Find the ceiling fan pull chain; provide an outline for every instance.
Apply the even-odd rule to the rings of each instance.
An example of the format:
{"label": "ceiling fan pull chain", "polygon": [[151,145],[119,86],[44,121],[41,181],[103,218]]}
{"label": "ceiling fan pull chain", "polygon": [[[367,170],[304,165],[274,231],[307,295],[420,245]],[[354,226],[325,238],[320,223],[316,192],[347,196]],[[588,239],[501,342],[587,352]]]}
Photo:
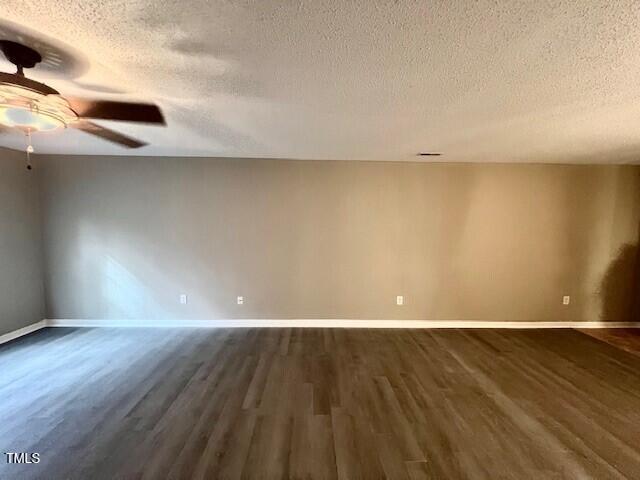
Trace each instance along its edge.
{"label": "ceiling fan pull chain", "polygon": [[28,127],[26,137],[27,135],[28,144],[26,148],[27,164],[26,168],[28,169],[26,170],[32,170],[31,156],[30,156],[34,151],[31,140],[31,129],[29,128]]}

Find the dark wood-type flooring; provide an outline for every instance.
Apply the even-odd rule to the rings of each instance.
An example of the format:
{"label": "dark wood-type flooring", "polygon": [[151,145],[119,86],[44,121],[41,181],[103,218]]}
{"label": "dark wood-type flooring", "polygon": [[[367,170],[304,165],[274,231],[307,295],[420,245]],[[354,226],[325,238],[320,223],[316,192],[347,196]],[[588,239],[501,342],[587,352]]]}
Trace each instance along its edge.
{"label": "dark wood-type flooring", "polygon": [[55,329],[46,329],[0,347],[0,452],[39,452],[40,464],[9,465],[0,457],[0,479],[161,479],[170,478],[333,479],[587,479],[640,478],[640,358],[575,330],[164,329]]}
{"label": "dark wood-type flooring", "polygon": [[616,346],[621,349],[634,354],[640,356],[640,328],[614,328],[612,329],[585,329],[579,330],[584,333]]}

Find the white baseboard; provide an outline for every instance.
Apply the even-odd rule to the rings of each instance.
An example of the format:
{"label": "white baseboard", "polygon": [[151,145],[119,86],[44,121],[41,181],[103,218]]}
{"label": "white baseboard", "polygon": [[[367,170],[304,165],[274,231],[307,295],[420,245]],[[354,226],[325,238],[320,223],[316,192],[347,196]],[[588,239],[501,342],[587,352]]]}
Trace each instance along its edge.
{"label": "white baseboard", "polygon": [[309,328],[369,328],[414,329],[468,328],[519,329],[580,328],[640,328],[640,322],[576,322],[529,322],[495,321],[439,320],[391,320],[341,319],[313,319],[228,319],[206,320],[137,320],[115,319],[51,319],[45,320],[47,327],[164,327],[174,328],[179,327],[202,328],[276,328],[280,327]]}
{"label": "white baseboard", "polygon": [[177,328],[181,327],[196,328],[282,328],[286,327],[299,328],[368,328],[413,329],[473,328],[484,329],[490,328],[497,329],[530,329],[575,328],[591,329],[600,328],[640,328],[640,322],[526,322],[490,321],[434,320],[391,320],[341,319],[228,319],[206,320],[172,320],[168,321],[146,320],[108,319],[46,319],[0,336],[0,345],[45,327],[126,327]]}
{"label": "white baseboard", "polygon": [[33,332],[43,328],[48,325],[48,320],[43,320],[24,327],[5,334],[0,336],[0,344],[2,344]]}

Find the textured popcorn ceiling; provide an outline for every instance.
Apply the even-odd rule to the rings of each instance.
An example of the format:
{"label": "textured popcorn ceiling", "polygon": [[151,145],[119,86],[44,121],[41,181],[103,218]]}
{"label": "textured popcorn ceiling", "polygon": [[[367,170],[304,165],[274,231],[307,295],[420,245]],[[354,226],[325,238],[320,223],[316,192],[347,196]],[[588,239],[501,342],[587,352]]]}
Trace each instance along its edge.
{"label": "textured popcorn ceiling", "polygon": [[[237,156],[330,159],[373,159],[416,160],[415,153],[422,150],[444,152],[443,161],[490,161],[640,163],[640,1],[379,1],[311,0],[307,1],[139,0],[1,0],[0,17],[5,24],[54,40],[75,59],[62,69],[36,68],[30,75],[64,92],[96,97],[153,100],[163,108],[168,120],[167,129],[110,122],[103,123],[151,143],[135,154]],[[39,152],[126,154],[133,153],[73,130],[34,137],[34,145]],[[0,145],[21,149],[25,141],[19,134],[1,136]],[[2,62],[0,70],[11,70]]]}

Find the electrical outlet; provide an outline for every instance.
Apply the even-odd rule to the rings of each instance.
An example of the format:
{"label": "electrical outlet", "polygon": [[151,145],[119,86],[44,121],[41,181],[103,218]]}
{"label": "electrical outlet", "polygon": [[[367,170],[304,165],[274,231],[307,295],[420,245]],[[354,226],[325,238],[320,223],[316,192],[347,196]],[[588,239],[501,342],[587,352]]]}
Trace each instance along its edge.
{"label": "electrical outlet", "polygon": [[186,305],[188,302],[188,298],[187,294],[181,294],[179,298],[180,304]]}
{"label": "electrical outlet", "polygon": [[404,305],[404,297],[402,296],[397,296],[396,299],[396,304],[400,306],[403,305]]}
{"label": "electrical outlet", "polygon": [[570,304],[570,296],[566,295],[564,296],[563,297],[563,305],[565,305],[565,306]]}
{"label": "electrical outlet", "polygon": [[238,296],[237,299],[237,304],[239,305],[243,305],[244,301],[244,297],[242,296]]}

